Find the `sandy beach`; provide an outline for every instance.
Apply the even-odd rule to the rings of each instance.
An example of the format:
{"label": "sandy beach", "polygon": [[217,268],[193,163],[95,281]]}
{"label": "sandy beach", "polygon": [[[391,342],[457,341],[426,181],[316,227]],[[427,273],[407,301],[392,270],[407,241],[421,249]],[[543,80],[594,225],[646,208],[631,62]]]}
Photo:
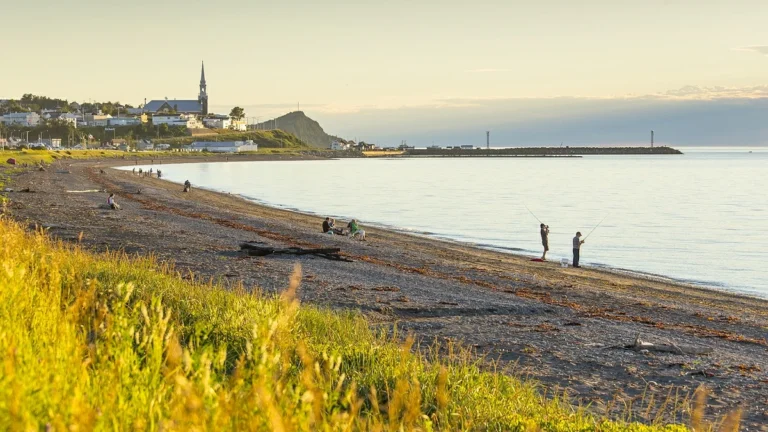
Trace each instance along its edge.
{"label": "sandy beach", "polygon": [[[109,168],[135,164],[131,159],[58,161],[43,171],[31,169],[14,174],[10,187],[19,192],[10,192],[8,211],[14,218],[47,228],[52,235],[97,251],[122,250],[130,254],[154,255],[161,261],[173,262],[184,275],[274,292],[283,289],[295,263],[301,263],[305,275],[300,292],[302,302],[340,310],[346,309],[363,312],[375,326],[396,327],[400,333],[413,333],[424,347],[434,341],[454,340],[476,349],[478,356],[499,361],[506,372],[536,378],[548,393],[565,390],[574,404],[589,405],[596,411],[624,417],[630,412],[637,421],[653,421],[703,384],[711,391],[706,412],[710,419],[741,407],[746,428],[768,431],[768,301],[725,292],[592,269],[562,268],[558,262],[534,263],[528,258],[420,236],[367,227],[368,242],[322,234],[318,217],[259,205],[231,195],[195,189],[184,194],[179,185]],[[337,247],[353,262],[338,262],[310,256],[244,257],[238,250],[242,241],[257,241],[276,246]],[[626,349],[638,339],[669,348],[670,352]],[[290,155],[254,155],[246,160],[286,160],[298,158]],[[115,193],[122,211],[105,209],[107,192]],[[156,159],[156,164],[200,162],[201,158]],[[206,162],[236,160],[231,156],[211,156]]]}

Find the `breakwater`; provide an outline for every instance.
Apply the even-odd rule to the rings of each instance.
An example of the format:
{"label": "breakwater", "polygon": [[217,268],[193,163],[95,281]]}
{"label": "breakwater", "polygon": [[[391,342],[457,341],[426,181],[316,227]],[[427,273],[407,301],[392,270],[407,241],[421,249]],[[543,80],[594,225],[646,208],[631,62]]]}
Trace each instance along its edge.
{"label": "breakwater", "polygon": [[683,152],[670,147],[661,146],[657,147],[530,147],[508,148],[490,148],[462,149],[458,148],[446,149],[412,149],[405,152],[404,156],[454,157],[498,157],[549,156],[573,156],[596,155],[679,155]]}

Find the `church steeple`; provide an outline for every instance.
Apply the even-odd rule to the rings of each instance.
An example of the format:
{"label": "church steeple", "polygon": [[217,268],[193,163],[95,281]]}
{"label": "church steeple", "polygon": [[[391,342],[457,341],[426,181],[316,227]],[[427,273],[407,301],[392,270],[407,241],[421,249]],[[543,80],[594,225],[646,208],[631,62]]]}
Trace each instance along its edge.
{"label": "church steeple", "polygon": [[202,109],[202,114],[207,116],[208,112],[208,101],[207,86],[205,78],[204,66],[204,62],[202,62],[201,70],[200,89],[198,100],[201,105]]}

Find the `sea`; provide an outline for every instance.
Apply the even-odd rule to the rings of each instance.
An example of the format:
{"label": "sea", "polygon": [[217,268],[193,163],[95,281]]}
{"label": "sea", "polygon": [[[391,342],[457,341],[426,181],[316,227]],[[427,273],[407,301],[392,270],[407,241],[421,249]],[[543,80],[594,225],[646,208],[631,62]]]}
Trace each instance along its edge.
{"label": "sea", "polygon": [[637,156],[588,156],[577,158],[378,158],[330,160],[199,163],[153,166],[162,170],[164,179],[180,183],[188,180],[196,187],[235,194],[259,203],[318,215],[318,231],[324,216],[336,217],[342,224],[356,217],[363,227],[368,225],[461,242],[486,248],[533,257],[541,255],[540,221],[550,226],[550,260],[571,259],[572,239],[578,230],[586,237],[580,256],[583,265],[671,280],[768,298],[768,147],[703,148],[681,148],[683,155]]}

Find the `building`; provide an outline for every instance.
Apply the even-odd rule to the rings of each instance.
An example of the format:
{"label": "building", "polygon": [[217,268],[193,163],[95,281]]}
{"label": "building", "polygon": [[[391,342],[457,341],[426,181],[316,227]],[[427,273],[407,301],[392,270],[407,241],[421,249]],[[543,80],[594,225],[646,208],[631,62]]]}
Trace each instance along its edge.
{"label": "building", "polygon": [[350,148],[349,144],[337,141],[333,141],[331,145],[331,150],[344,151],[349,150]]}
{"label": "building", "polygon": [[229,129],[232,124],[232,121],[229,116],[223,115],[215,115],[207,117],[203,120],[204,126],[215,129]]}
{"label": "building", "polygon": [[201,69],[201,75],[198,98],[197,100],[179,100],[175,99],[153,100],[144,105],[144,112],[155,114],[173,113],[184,114],[190,114],[206,116],[208,113],[208,101],[207,86],[204,71],[204,63]]}
{"label": "building", "polygon": [[232,119],[231,122],[229,129],[231,129],[237,131],[246,131],[247,129],[247,123],[245,119]]}
{"label": "building", "polygon": [[7,125],[19,125],[28,127],[32,127],[36,126],[40,123],[41,117],[40,115],[34,112],[21,112],[19,113],[12,113],[6,114],[0,117],[0,122],[1,122]]}
{"label": "building", "polygon": [[150,151],[154,150],[154,146],[152,142],[149,140],[143,139],[138,141],[136,146],[138,151]]}
{"label": "building", "polygon": [[56,149],[61,148],[62,139],[58,138],[50,138],[48,139],[43,139],[39,140],[39,143],[49,148]]}
{"label": "building", "polygon": [[136,117],[115,117],[108,119],[108,126],[127,126],[140,125],[142,122],[140,118]]}
{"label": "building", "polygon": [[252,140],[247,141],[210,142],[194,142],[185,148],[186,151],[199,152],[206,151],[216,153],[234,153],[250,151],[258,151],[258,145],[254,144]]}
{"label": "building", "polygon": [[107,113],[107,115],[99,114],[85,114],[83,118],[85,125],[90,126],[98,126],[105,127],[109,125],[109,120],[113,117]]}
{"label": "building", "polygon": [[154,146],[155,150],[161,151],[165,151],[170,150],[171,146],[170,144],[160,143],[162,144],[157,144]]}
{"label": "building", "polygon": [[191,114],[155,114],[152,119],[153,125],[158,126],[164,124],[171,126],[181,126],[190,129],[203,127],[198,121],[196,116]]}
{"label": "building", "polygon": [[[472,145],[461,145],[460,148],[462,150],[473,150],[474,148],[474,146]],[[455,146],[454,148],[456,148]]]}
{"label": "building", "polygon": [[69,113],[63,113],[58,119],[74,126],[76,129],[78,121],[79,117],[77,115]]}

